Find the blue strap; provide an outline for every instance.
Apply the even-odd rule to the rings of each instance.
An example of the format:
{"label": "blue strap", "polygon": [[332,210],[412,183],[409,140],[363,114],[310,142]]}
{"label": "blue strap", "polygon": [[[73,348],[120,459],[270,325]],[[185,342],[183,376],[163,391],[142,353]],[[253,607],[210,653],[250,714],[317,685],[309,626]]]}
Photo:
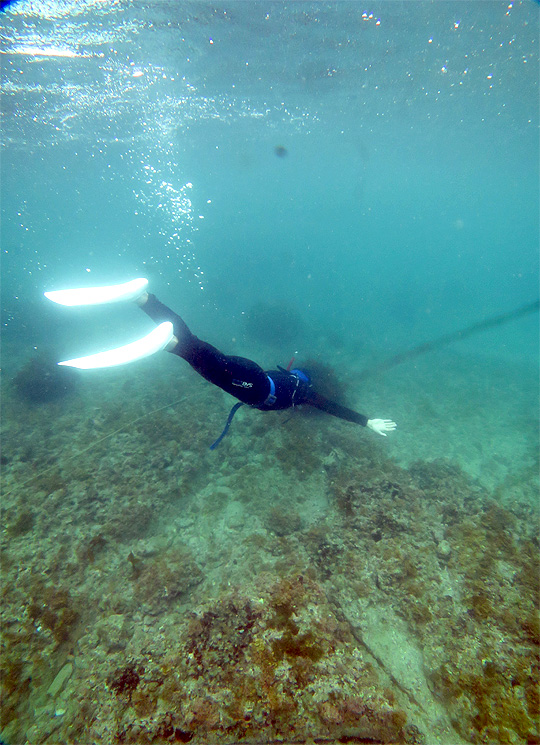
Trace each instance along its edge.
{"label": "blue strap", "polygon": [[[216,449],[229,430],[230,425],[238,409],[245,403],[239,402],[233,406],[230,412],[225,426],[222,432],[215,442],[210,446],[210,450]],[[267,375],[270,385],[270,391],[263,405],[267,406],[271,406],[276,402],[277,398],[275,394],[275,384],[271,377]]]}
{"label": "blue strap", "polygon": [[275,388],[275,384],[271,377],[267,375],[270,385],[270,392],[263,404],[263,405],[268,406],[273,405],[276,401]]}
{"label": "blue strap", "polygon": [[225,426],[222,432],[215,442],[210,446],[210,450],[215,450],[227,433],[236,412],[240,407],[244,405],[242,401],[233,406],[230,412]]}

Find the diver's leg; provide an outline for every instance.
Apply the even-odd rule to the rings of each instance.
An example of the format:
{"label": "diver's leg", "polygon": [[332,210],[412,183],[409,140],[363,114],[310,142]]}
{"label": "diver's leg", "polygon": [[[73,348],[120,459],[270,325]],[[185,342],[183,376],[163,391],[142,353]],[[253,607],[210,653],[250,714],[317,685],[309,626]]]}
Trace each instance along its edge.
{"label": "diver's leg", "polygon": [[225,355],[207,342],[201,340],[192,333],[182,318],[162,303],[152,293],[145,293],[136,302],[148,316],[157,323],[168,321],[173,323],[175,345],[169,344],[167,350],[185,360],[205,379],[229,393],[245,403],[255,405],[263,403],[269,394],[270,384],[268,377],[257,363],[245,358]]}
{"label": "diver's leg", "polygon": [[165,321],[172,321],[176,344],[167,346],[167,350],[187,360],[185,354],[189,354],[190,348],[196,339],[180,316],[175,313],[169,308],[159,301],[155,295],[151,293],[145,292],[136,301],[137,305],[155,322],[159,324]]}
{"label": "diver's leg", "polygon": [[214,347],[193,335],[183,320],[154,296],[146,292],[147,279],[141,278],[123,284],[100,287],[70,289],[45,293],[46,297],[56,303],[69,306],[102,304],[130,300],[134,300],[150,318],[159,324],[151,333],[133,343],[94,355],[65,361],[59,364],[86,369],[124,364],[165,349],[185,359],[195,370],[209,381],[246,403],[258,405],[265,401],[270,391],[270,381],[262,369],[254,362],[245,358],[226,356]]}

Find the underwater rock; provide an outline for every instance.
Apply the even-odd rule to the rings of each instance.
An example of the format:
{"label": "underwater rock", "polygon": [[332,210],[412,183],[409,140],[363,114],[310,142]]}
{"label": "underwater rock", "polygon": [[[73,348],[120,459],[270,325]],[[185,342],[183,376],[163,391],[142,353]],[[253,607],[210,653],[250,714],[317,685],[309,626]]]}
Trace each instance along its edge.
{"label": "underwater rock", "polygon": [[104,619],[97,624],[97,630],[98,638],[102,644],[106,647],[108,653],[119,651],[125,649],[128,636],[125,630],[125,619],[123,614],[113,614]]}
{"label": "underwater rock", "polygon": [[438,545],[436,550],[437,556],[441,559],[446,561],[450,558],[452,551],[449,542],[445,540],[441,540]]}
{"label": "underwater rock", "polygon": [[70,393],[75,389],[77,374],[74,370],[60,366],[50,357],[46,354],[42,354],[33,358],[22,367],[16,375],[13,382],[18,395],[23,399],[32,403],[44,403],[56,400]]}
{"label": "underwater rock", "polygon": [[47,693],[54,698],[60,692],[71,675],[73,670],[73,665],[70,663],[68,663],[63,666],[54,679],[48,689]]}
{"label": "underwater rock", "polygon": [[265,522],[267,529],[279,536],[285,536],[298,531],[302,528],[302,521],[300,515],[294,511],[276,505],[269,510]]}
{"label": "underwater rock", "polygon": [[[355,646],[347,626],[340,623],[321,586],[302,575],[294,573],[277,581],[269,576],[248,589],[229,590],[168,627],[160,624],[163,653],[150,652],[152,645],[146,648],[145,658],[153,661],[138,669],[135,677],[133,663],[127,671],[118,671],[108,683],[110,693],[107,705],[113,708],[118,741],[129,743],[172,741],[191,742],[195,745],[235,745],[239,742],[309,742],[318,738],[330,742],[336,739],[396,743],[415,742],[405,738],[405,727],[412,725],[400,703],[387,688],[385,679],[379,680],[371,658],[362,647]],[[125,698],[130,698],[133,708],[125,708]],[[99,731],[100,723],[96,720],[92,735]],[[132,691],[124,683],[127,679]]]}
{"label": "underwater rock", "polygon": [[184,596],[194,587],[204,580],[204,576],[189,550],[182,548],[171,548],[156,556],[143,561],[136,567],[132,559],[128,559],[134,568],[134,593],[138,602],[145,612],[151,615],[161,613],[178,600]]}

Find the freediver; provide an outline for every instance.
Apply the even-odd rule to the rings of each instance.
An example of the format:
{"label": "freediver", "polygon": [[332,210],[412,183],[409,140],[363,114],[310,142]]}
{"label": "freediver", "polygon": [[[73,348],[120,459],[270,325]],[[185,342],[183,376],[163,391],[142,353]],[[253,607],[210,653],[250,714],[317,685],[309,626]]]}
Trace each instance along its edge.
{"label": "freediver", "polygon": [[396,423],[388,419],[370,418],[325,398],[314,389],[307,371],[280,368],[266,371],[253,361],[242,357],[226,355],[208,343],[194,336],[183,319],[147,291],[148,279],[139,278],[119,285],[54,291],[44,293],[47,298],[59,304],[69,306],[92,305],[125,301],[134,301],[158,326],[148,335],[137,341],[119,348],[80,358],[65,361],[58,364],[85,369],[115,366],[148,356],[163,349],[184,359],[205,379],[235,397],[239,402],[232,408],[224,430],[210,449],[215,448],[226,434],[233,417],[239,407],[245,404],[263,411],[285,410],[303,404],[312,406],[331,415],[368,428],[382,436],[396,429]]}

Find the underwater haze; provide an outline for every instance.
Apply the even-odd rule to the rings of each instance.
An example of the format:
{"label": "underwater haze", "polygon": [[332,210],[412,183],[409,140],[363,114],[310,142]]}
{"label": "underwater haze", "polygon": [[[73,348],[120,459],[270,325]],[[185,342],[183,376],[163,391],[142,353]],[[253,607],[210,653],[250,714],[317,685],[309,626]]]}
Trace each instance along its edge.
{"label": "underwater haze", "polygon": [[[213,743],[329,742],[351,737],[382,743],[532,743],[540,739],[538,573],[539,4],[532,0],[331,2],[240,0],[222,3],[162,0],[19,0],[0,11],[2,80],[1,234],[3,538],[3,692],[1,741],[6,745],[174,742]],[[67,309],[45,300],[44,291],[117,283],[147,276],[150,291],[181,315],[194,333],[229,354],[251,357],[266,369],[301,363],[320,369],[331,397],[364,414],[398,422],[388,437],[321,413],[239,411],[219,450],[209,451],[235,400],[196,375],[183,360],[161,353],[131,365],[106,370],[68,371],[55,363],[134,341],[154,326],[132,303]]]}

